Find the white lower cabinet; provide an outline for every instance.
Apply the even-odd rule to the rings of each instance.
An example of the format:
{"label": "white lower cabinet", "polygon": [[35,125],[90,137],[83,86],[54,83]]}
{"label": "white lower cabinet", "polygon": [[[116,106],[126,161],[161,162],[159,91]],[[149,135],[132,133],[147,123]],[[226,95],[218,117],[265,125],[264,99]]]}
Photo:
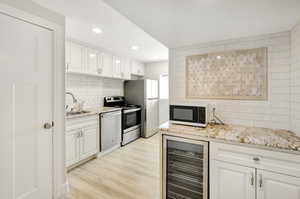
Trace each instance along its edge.
{"label": "white lower cabinet", "polygon": [[65,137],[66,137],[66,167],[70,167],[81,161],[86,159],[98,153],[99,151],[99,130],[98,115],[96,116],[90,116],[81,118],[71,119],[67,120],[67,129]]}
{"label": "white lower cabinet", "polygon": [[65,137],[66,147],[66,165],[67,167],[71,165],[76,163],[79,159],[79,152],[78,154],[79,148],[78,144],[79,142],[79,138],[78,140],[79,135],[79,131],[75,130],[74,130],[66,133],[66,139]]}
{"label": "white lower cabinet", "polygon": [[211,173],[211,191],[210,193],[211,199],[255,199],[255,169],[237,165],[214,160],[212,162]]}
{"label": "white lower cabinet", "polygon": [[300,178],[281,174],[276,173],[262,170],[257,170],[257,199],[300,199]]}
{"label": "white lower cabinet", "polygon": [[214,143],[210,142],[210,193],[211,199],[292,199],[300,199],[300,176],[299,172],[300,166],[300,155],[280,152],[276,152],[227,144]]}

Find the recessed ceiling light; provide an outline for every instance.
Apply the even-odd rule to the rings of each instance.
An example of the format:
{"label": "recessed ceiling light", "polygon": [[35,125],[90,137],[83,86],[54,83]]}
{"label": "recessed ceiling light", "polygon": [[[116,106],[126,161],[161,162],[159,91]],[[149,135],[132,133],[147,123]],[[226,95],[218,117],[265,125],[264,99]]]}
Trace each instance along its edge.
{"label": "recessed ceiling light", "polygon": [[94,53],[90,53],[89,57],[90,56],[92,58],[94,58],[96,55]]}
{"label": "recessed ceiling light", "polygon": [[116,60],[116,64],[120,64],[122,62],[120,60]]}
{"label": "recessed ceiling light", "polygon": [[102,32],[102,30],[100,28],[96,27],[91,29],[93,30],[92,31],[97,34],[103,33]]}
{"label": "recessed ceiling light", "polygon": [[223,58],[220,56],[215,57],[218,59],[219,59]]}
{"label": "recessed ceiling light", "polygon": [[130,49],[134,50],[138,50],[140,48],[138,46],[134,45],[130,47],[132,48]]}

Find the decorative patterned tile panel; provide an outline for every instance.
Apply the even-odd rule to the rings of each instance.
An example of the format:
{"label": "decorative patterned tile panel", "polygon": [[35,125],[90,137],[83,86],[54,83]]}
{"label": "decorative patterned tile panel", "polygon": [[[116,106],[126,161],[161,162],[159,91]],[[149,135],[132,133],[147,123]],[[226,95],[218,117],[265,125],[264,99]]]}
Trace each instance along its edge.
{"label": "decorative patterned tile panel", "polygon": [[268,80],[267,76],[268,72],[267,48],[257,48],[253,49],[229,51],[217,53],[212,53],[200,55],[195,55],[186,57],[186,98],[207,99],[227,99],[250,100],[267,100],[268,94],[268,86],[267,84]]}

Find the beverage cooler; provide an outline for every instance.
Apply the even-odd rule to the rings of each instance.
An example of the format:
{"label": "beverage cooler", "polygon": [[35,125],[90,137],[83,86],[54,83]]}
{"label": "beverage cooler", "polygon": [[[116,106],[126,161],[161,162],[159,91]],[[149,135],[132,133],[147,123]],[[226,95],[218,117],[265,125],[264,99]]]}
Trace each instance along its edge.
{"label": "beverage cooler", "polygon": [[208,199],[208,142],[192,140],[169,136],[163,136],[163,168],[163,199]]}

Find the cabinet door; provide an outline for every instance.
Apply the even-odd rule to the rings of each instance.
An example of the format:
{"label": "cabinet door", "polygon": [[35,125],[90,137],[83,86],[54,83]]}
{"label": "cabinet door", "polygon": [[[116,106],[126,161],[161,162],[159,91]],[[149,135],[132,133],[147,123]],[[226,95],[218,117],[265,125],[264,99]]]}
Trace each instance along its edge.
{"label": "cabinet door", "polygon": [[122,63],[122,68],[121,70],[123,75],[121,75],[123,79],[131,79],[131,60],[127,58],[123,58]]}
{"label": "cabinet door", "polygon": [[67,167],[75,163],[79,160],[79,142],[78,144],[80,130],[71,130],[73,131],[66,132],[66,142],[65,140],[66,146],[66,166]]}
{"label": "cabinet door", "polygon": [[111,55],[107,53],[102,53],[103,63],[103,72],[100,74],[106,77],[112,77],[113,75],[113,60],[112,55]]}
{"label": "cabinet door", "polygon": [[298,178],[286,175],[269,172],[261,170],[257,170],[257,199],[284,199],[282,198],[291,199],[300,199],[300,178]]}
{"label": "cabinet door", "polygon": [[87,49],[87,60],[88,72],[90,73],[97,74],[98,72],[98,53],[99,55],[98,51],[91,49]]}
{"label": "cabinet door", "polygon": [[210,187],[211,199],[255,199],[255,169],[237,165],[214,160],[211,162],[210,177],[211,175]]}
{"label": "cabinet door", "polygon": [[89,127],[86,127],[82,129],[82,134],[80,140],[80,159],[84,159],[88,157],[97,153],[98,151],[98,145],[99,141],[98,134],[98,128],[93,126]]}
{"label": "cabinet door", "polygon": [[70,59],[69,70],[72,71],[77,72],[81,72],[85,71],[85,48],[82,46],[78,44],[71,42],[70,45]]}
{"label": "cabinet door", "polygon": [[138,66],[138,72],[137,70],[138,75],[144,76],[145,71],[144,66],[144,64],[143,63],[139,63]]}
{"label": "cabinet door", "polygon": [[144,64],[136,61],[132,61],[131,69],[131,73],[135,75],[144,76]]}
{"label": "cabinet door", "polygon": [[122,77],[121,66],[122,62],[121,64],[121,59],[119,57],[113,56],[113,77],[121,78]]}

